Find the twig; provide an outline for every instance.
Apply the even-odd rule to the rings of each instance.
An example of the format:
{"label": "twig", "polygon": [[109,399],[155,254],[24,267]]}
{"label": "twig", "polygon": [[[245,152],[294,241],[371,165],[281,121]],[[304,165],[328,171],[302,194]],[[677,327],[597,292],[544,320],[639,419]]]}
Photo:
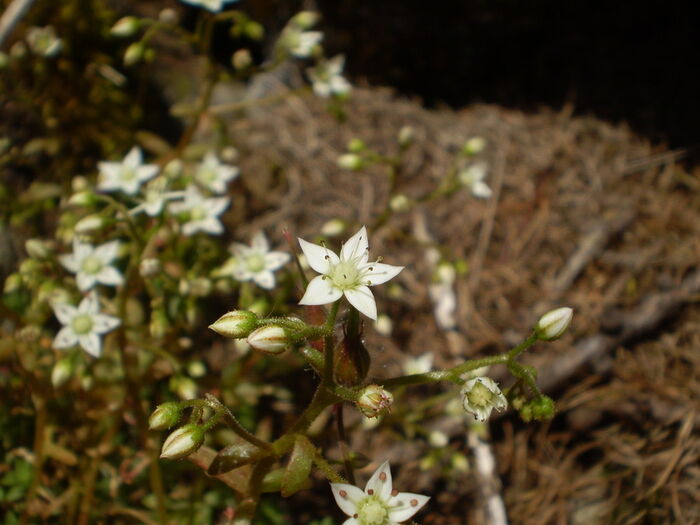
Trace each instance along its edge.
{"label": "twig", "polygon": [[468,445],[472,451],[474,458],[476,474],[482,499],[485,501],[484,510],[486,523],[490,525],[507,525],[508,521],[504,503],[500,492],[501,482],[497,472],[495,458],[488,439],[486,426],[481,425],[470,427],[467,438]]}
{"label": "twig", "polygon": [[0,18],[0,48],[9,36],[16,25],[23,17],[34,2],[36,0],[14,0],[6,9]]}
{"label": "twig", "polygon": [[592,229],[580,242],[578,248],[569,259],[566,265],[556,278],[552,286],[552,295],[551,300],[557,300],[571,285],[588,264],[604,250],[612,237],[625,230],[635,218],[634,211],[626,210],[621,212],[609,220],[603,220]]}
{"label": "twig", "polygon": [[[685,303],[692,300],[694,295],[700,293],[700,269],[685,278],[676,289],[666,292],[650,294],[633,311],[607,313],[605,317],[607,330],[614,334],[599,334],[585,338],[554,361],[541,369],[539,384],[543,391],[550,391],[567,380],[585,363],[598,360],[602,356],[618,347],[642,336],[657,328],[663,321],[668,319]],[[604,373],[612,364],[600,363]]]}

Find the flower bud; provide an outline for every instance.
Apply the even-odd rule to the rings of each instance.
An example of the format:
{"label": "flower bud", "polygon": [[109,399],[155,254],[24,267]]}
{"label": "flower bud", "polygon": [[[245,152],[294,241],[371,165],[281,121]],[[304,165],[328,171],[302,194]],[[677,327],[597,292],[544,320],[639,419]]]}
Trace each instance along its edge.
{"label": "flower bud", "polygon": [[429,433],[428,437],[428,441],[431,446],[435,448],[443,448],[448,445],[449,441],[449,437],[443,432],[438,430],[434,430]]}
{"label": "flower bud", "polygon": [[321,228],[321,234],[330,237],[334,237],[341,234],[345,229],[345,222],[340,219],[331,219],[324,224]]}
{"label": "flower bud", "polygon": [[144,56],[146,49],[142,42],[134,42],[128,46],[125,52],[123,60],[124,65],[128,67],[134,65],[142,60]]}
{"label": "flower bud", "polygon": [[30,239],[25,242],[25,249],[29,256],[36,259],[41,260],[48,258],[52,251],[52,249],[49,243],[45,241],[38,239]]}
{"label": "flower bud", "polygon": [[160,457],[166,459],[180,459],[198,450],[203,443],[205,433],[202,427],[194,424],[187,424],[170,434],[163,445]]}
{"label": "flower bud", "polygon": [[73,361],[72,357],[68,356],[56,362],[52,370],[51,379],[52,384],[55,388],[59,388],[69,380],[73,373],[74,369]]}
{"label": "flower bud", "polygon": [[363,152],[366,148],[365,142],[358,138],[353,138],[348,142],[347,148],[350,153],[359,153]]}
{"label": "flower bud", "polygon": [[392,211],[397,212],[404,212],[408,211],[411,207],[411,200],[404,194],[400,193],[400,194],[395,195],[390,199],[389,206]]}
{"label": "flower bud", "polygon": [[117,21],[110,30],[110,34],[117,37],[127,37],[131,36],[137,32],[140,27],[140,21],[137,17],[133,16],[125,16]]}
{"label": "flower bud", "polygon": [[307,30],[316,25],[320,17],[319,13],[312,11],[301,11],[294,16],[291,21],[302,30]]}
{"label": "flower bud", "polygon": [[178,23],[178,16],[177,11],[171,8],[166,8],[159,11],[158,18],[161,22],[174,25]]}
{"label": "flower bud", "polygon": [[366,418],[375,418],[390,412],[393,402],[393,395],[378,385],[369,385],[364,390],[356,402],[357,407]]}
{"label": "flower bud", "polygon": [[234,310],[223,315],[219,319],[209,326],[210,329],[225,337],[236,339],[241,338],[248,337],[252,331],[256,329],[258,316],[252,312],[244,310]]}
{"label": "flower bud", "polygon": [[413,127],[407,125],[400,128],[397,138],[399,145],[402,149],[408,148],[413,142],[415,136],[415,132]]}
{"label": "flower bud", "polygon": [[105,219],[99,215],[93,214],[82,218],[76,223],[74,229],[75,233],[88,233],[102,228],[106,223]]}
{"label": "flower bud", "polygon": [[463,152],[467,155],[471,156],[475,155],[479,153],[484,149],[486,145],[486,141],[481,137],[477,136],[467,140],[463,146]]}
{"label": "flower bud", "polygon": [[265,34],[264,27],[260,23],[253,21],[248,21],[244,26],[243,31],[246,36],[252,40],[257,41],[262,40]]}
{"label": "flower bud", "polygon": [[183,376],[172,376],[169,383],[172,390],[183,400],[189,400],[197,397],[197,385],[191,378]]}
{"label": "flower bud", "polygon": [[181,416],[182,410],[178,402],[168,402],[158,406],[149,419],[149,429],[154,430],[164,430],[169,428],[178,423]]}
{"label": "flower bud", "polygon": [[89,206],[93,205],[96,201],[95,194],[91,191],[81,191],[73,194],[68,200],[68,204],[74,206]]}
{"label": "flower bud", "polygon": [[156,258],[148,257],[141,260],[139,264],[139,272],[141,276],[145,279],[149,279],[157,275],[161,270],[161,266],[160,261]]}
{"label": "flower bud", "polygon": [[257,329],[248,335],[247,340],[248,344],[255,350],[274,355],[280,354],[286,349],[289,344],[289,340],[285,331],[282,327],[275,325],[268,325]]}
{"label": "flower bud", "polygon": [[557,339],[562,336],[567,329],[572,319],[573,313],[573,309],[569,307],[561,307],[544,314],[540,319],[535,327],[536,334],[540,340],[551,341]]}
{"label": "flower bud", "polygon": [[250,67],[252,63],[252,57],[248,49],[239,49],[232,55],[231,62],[233,66],[236,70],[244,70]]}
{"label": "flower bud", "polygon": [[463,406],[464,410],[473,415],[478,420],[483,422],[489,417],[493,409],[499,410],[507,408],[507,400],[493,380],[487,377],[478,377],[467,381],[461,390]]}
{"label": "flower bud", "polygon": [[361,169],[364,165],[363,159],[359,155],[351,153],[341,155],[337,160],[337,163],[340,168],[349,170],[353,171],[357,171]]}

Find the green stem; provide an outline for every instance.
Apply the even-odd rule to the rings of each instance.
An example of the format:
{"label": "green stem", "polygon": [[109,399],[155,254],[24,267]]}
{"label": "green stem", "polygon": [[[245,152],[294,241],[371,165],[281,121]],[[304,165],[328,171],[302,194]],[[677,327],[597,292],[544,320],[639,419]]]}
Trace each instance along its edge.
{"label": "green stem", "polygon": [[324,356],[325,360],[324,364],[324,368],[321,385],[325,387],[333,384],[334,358],[334,338],[332,333],[339,307],[340,301],[333,302],[333,304],[326,320],[325,326],[328,335],[324,339]]}
{"label": "green stem", "polygon": [[525,350],[529,348],[533,345],[538,341],[538,337],[536,332],[532,332],[529,337],[508,352],[507,356],[509,360],[514,360],[518,356]]}

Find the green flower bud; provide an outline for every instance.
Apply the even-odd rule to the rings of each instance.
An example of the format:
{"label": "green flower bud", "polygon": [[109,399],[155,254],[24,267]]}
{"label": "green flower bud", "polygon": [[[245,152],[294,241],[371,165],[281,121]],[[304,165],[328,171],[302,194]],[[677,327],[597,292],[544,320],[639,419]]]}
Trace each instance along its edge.
{"label": "green flower bud", "polygon": [[481,137],[473,137],[465,142],[463,146],[463,152],[467,155],[472,156],[477,154],[484,150],[486,143],[485,139]]}
{"label": "green flower bud", "polygon": [[187,424],[170,434],[163,445],[160,457],[166,459],[181,459],[198,450],[204,442],[205,433],[203,428],[194,424]]}
{"label": "green flower bud", "polygon": [[100,229],[106,225],[106,220],[102,217],[98,215],[94,214],[82,218],[76,223],[74,229],[75,233],[88,233]]}
{"label": "green flower bud", "polygon": [[342,155],[337,159],[337,163],[340,168],[352,171],[358,171],[364,167],[364,161],[359,155],[352,153]]}
{"label": "green flower bud", "polygon": [[255,350],[265,353],[275,355],[279,354],[285,351],[290,342],[286,332],[281,326],[275,325],[268,325],[257,329],[248,335],[247,340],[248,344]]}
{"label": "green flower bud", "polygon": [[415,136],[415,132],[413,126],[404,126],[400,128],[397,138],[399,145],[402,149],[408,148],[413,142]]}
{"label": "green flower bud", "polygon": [[393,395],[378,385],[368,385],[362,392],[355,404],[365,417],[370,418],[376,418],[390,412],[393,402]]}
{"label": "green flower bud", "polygon": [[122,18],[115,23],[110,30],[110,34],[117,37],[127,37],[131,36],[137,32],[140,28],[141,24],[140,20],[136,17],[132,16],[127,16]]}
{"label": "green flower bud", "polygon": [[30,257],[40,260],[44,260],[49,257],[53,250],[49,243],[45,241],[38,239],[30,239],[25,242],[25,248]]}
{"label": "green flower bud", "polygon": [[568,307],[561,307],[544,314],[540,319],[535,327],[536,334],[540,340],[551,341],[557,339],[562,336],[567,329],[572,319],[573,313],[573,309]]}
{"label": "green flower bud", "polygon": [[290,21],[303,30],[307,30],[311,28],[317,24],[321,16],[317,12],[311,11],[301,11],[292,18]]}
{"label": "green flower bud", "polygon": [[158,406],[149,419],[149,429],[154,430],[164,430],[176,425],[182,415],[182,410],[179,403],[175,402],[168,402]]}
{"label": "green flower bud", "polygon": [[68,200],[68,204],[72,206],[89,206],[93,205],[96,201],[96,197],[93,192],[88,190],[89,191],[81,191],[73,194]]}
{"label": "green flower bud", "polygon": [[247,337],[257,326],[258,317],[255,313],[245,310],[234,310],[223,315],[219,319],[209,326],[210,329],[225,337],[237,339]]}
{"label": "green flower bud", "polygon": [[51,377],[52,385],[56,388],[58,388],[67,382],[73,374],[74,368],[73,360],[71,356],[67,356],[56,362],[52,370]]}
{"label": "green flower bud", "polygon": [[125,66],[132,66],[141,61],[144,57],[146,49],[142,42],[134,42],[128,46],[125,52],[123,60]]}
{"label": "green flower bud", "polygon": [[351,153],[359,153],[363,152],[366,148],[365,142],[358,138],[354,138],[350,140],[347,146],[348,151]]}

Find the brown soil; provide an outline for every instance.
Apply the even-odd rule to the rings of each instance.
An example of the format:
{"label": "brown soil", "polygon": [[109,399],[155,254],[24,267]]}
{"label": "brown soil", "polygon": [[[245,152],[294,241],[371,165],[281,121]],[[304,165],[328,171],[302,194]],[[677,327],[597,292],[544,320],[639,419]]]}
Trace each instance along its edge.
{"label": "brown soil", "polygon": [[[590,117],[572,117],[569,108],[556,112],[545,108],[534,115],[480,104],[459,112],[423,110],[415,101],[396,99],[389,91],[357,89],[346,108],[347,120],[341,123],[326,112],[323,102],[310,97],[292,97],[283,102],[269,104],[230,124],[232,140],[240,150],[245,195],[240,195],[230,219],[240,239],[262,227],[281,241],[282,228],[311,239],[325,221],[339,217],[355,225],[372,223],[386,207],[389,185],[385,169],[377,166],[359,174],[340,170],[335,164],[350,138],[359,137],[380,154],[397,154],[396,134],[403,124],[415,127],[416,143],[407,151],[397,190],[415,198],[435,187],[451,167],[455,152],[468,137],[481,136],[487,139],[488,181],[495,193],[493,200],[477,201],[464,190],[396,214],[372,233],[372,253],[407,268],[398,278],[400,290],[388,297],[389,286],[378,289],[378,305],[396,324],[390,341],[366,329],[374,363],[370,375],[375,381],[399,373],[404,356],[434,351],[436,366],[454,365],[467,357],[497,354],[523,338],[541,313],[556,305],[572,305],[576,313],[569,333],[558,342],[537,345],[524,360],[541,368],[540,382],[557,401],[558,413],[552,422],[524,424],[513,412],[491,422],[491,443],[497,458],[503,496],[511,523],[700,523],[699,417],[700,326],[696,302],[700,292],[700,177],[674,162],[677,156],[634,135],[624,126],[613,126]],[[430,447],[390,422],[370,432],[357,427],[350,436],[353,449],[371,452],[372,460],[392,459],[399,490],[432,493],[433,500],[419,518],[425,524],[487,523],[480,491],[471,472],[441,477],[438,470],[421,471],[417,464]],[[458,330],[446,334],[436,327],[427,291],[432,271],[424,256],[427,246],[437,246],[448,261],[465,260],[469,270],[458,279]],[[425,425],[451,434],[450,449],[468,454],[465,425],[444,417],[439,406]],[[307,519],[302,507],[312,500],[318,517],[318,497],[298,495],[300,523]],[[420,402],[418,394],[401,399],[406,404]],[[491,372],[509,383],[497,368]]]}

